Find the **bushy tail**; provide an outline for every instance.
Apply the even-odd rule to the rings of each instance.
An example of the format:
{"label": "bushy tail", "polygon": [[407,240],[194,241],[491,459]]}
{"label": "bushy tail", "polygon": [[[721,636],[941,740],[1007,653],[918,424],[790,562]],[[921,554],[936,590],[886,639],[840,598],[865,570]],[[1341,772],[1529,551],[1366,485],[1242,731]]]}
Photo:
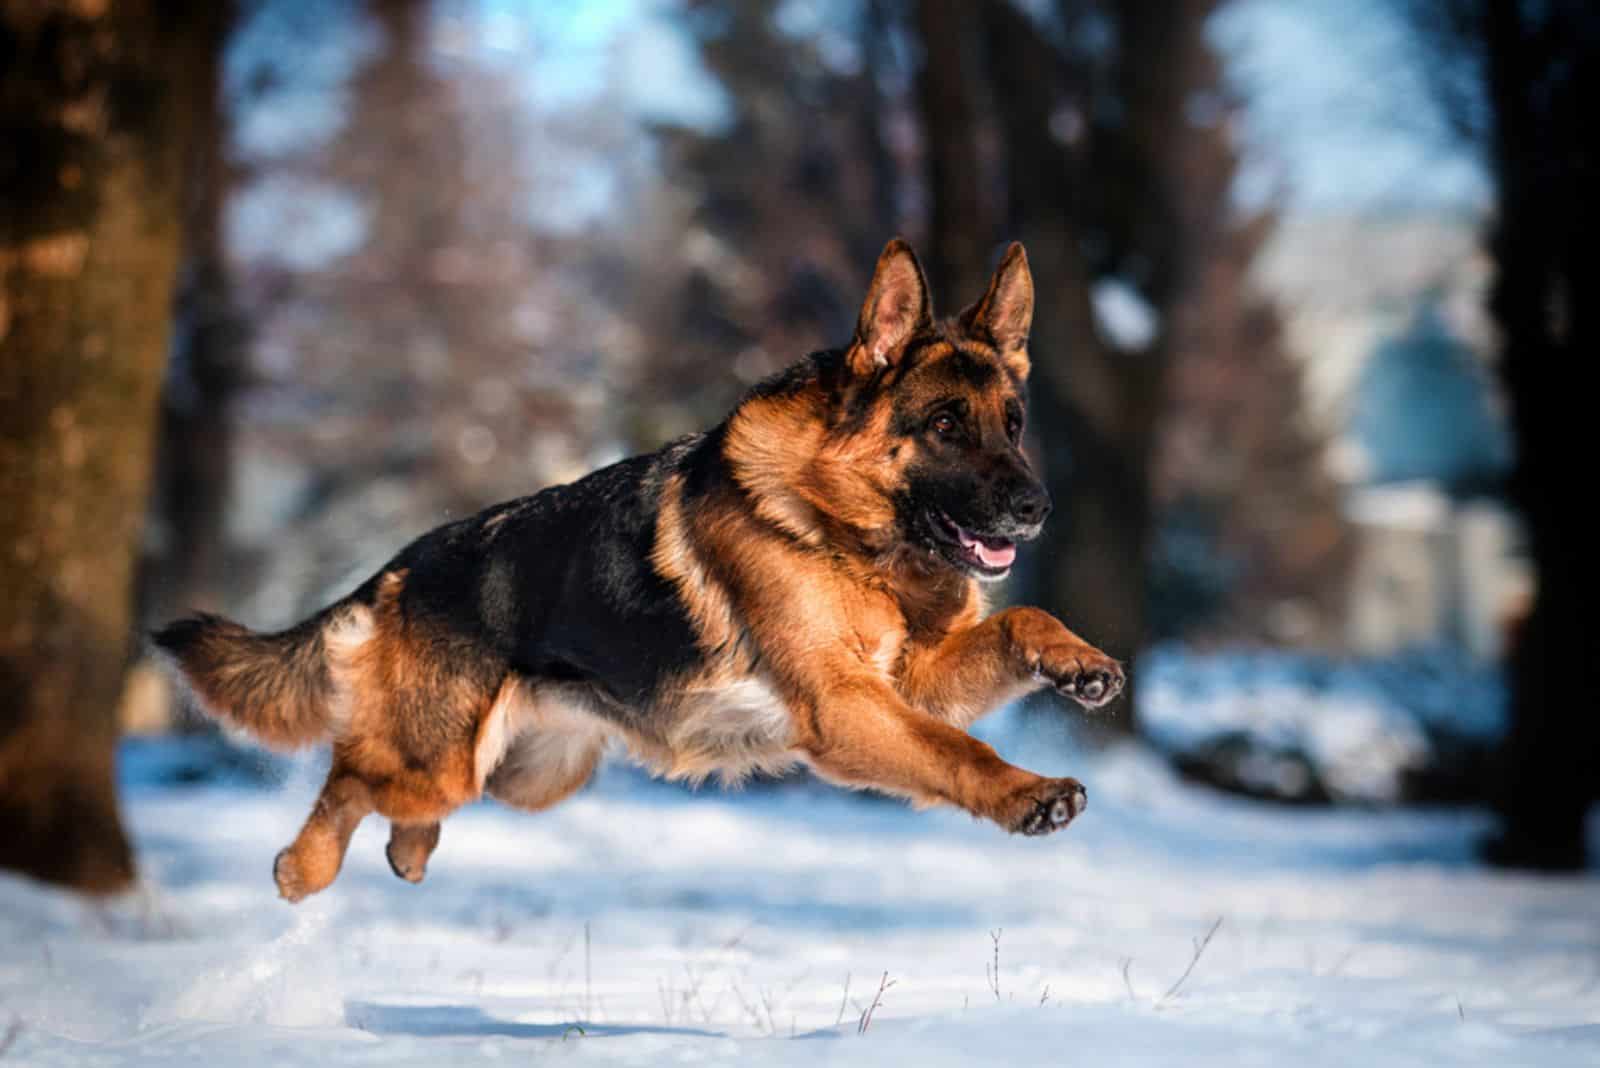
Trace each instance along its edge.
{"label": "bushy tail", "polygon": [[278,634],[259,634],[229,620],[207,613],[176,621],[153,635],[153,643],[173,660],[189,684],[204,712],[243,729],[268,746],[285,749],[309,745],[327,738],[331,730],[333,685],[328,663],[323,616],[317,616]]}

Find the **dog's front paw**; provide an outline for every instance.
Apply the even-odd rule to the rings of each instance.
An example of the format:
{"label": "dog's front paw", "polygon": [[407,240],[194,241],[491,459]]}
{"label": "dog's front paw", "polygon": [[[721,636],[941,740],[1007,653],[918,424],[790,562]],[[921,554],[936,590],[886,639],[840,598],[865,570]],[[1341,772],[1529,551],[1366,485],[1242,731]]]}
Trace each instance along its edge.
{"label": "dog's front paw", "polygon": [[1082,640],[1051,615],[1036,608],[1019,607],[1009,609],[999,617],[1011,651],[1021,671],[1090,709],[1097,709],[1112,701],[1125,687],[1123,667],[1115,660]]}
{"label": "dog's front paw", "polygon": [[1077,780],[1070,778],[1042,779],[1038,784],[1019,791],[1012,804],[1014,815],[1009,827],[1012,832],[1032,836],[1046,835],[1062,829],[1071,823],[1086,808],[1086,790]]}
{"label": "dog's front paw", "polygon": [[1125,685],[1125,675],[1122,667],[1116,660],[1085,644],[1045,651],[1040,657],[1036,672],[1058,692],[1076,701],[1089,710],[1098,709],[1108,704],[1121,693]]}

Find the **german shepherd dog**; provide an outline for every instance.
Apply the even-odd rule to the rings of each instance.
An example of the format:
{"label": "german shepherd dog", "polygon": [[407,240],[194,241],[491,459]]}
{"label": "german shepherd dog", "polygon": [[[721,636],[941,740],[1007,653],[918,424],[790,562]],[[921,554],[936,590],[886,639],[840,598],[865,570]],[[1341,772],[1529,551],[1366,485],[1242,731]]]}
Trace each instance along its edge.
{"label": "german shepherd dog", "polygon": [[333,882],[357,823],[374,811],[392,822],[386,856],[401,879],[420,881],[447,814],[484,793],[533,812],[554,805],[586,784],[612,738],[659,774],[699,781],[714,772],[728,779],[805,764],[826,781],[898,795],[920,805],[951,803],[1014,832],[1039,836],[1065,827],[1085,808],[1086,790],[1073,778],[1045,778],[1009,764],[964,729],[995,706],[1046,685],[1090,708],[1108,703],[1124,686],[1121,666],[1036,607],[1012,607],[985,618],[982,586],[1007,576],[1020,542],[1036,537],[1052,504],[1021,450],[1034,286],[1022,246],[1011,244],[983,297],[954,320],[934,320],[923,272],[909,245],[896,239],[882,253],[849,346],[812,355],[751,390],[723,423],[705,432],[424,534],[347,597],[285,632],[261,635],[213,615],[182,619],[154,635],[205,710],[275,748],[333,741],[332,769],[305,826],[274,863],[279,894],[294,903]]}

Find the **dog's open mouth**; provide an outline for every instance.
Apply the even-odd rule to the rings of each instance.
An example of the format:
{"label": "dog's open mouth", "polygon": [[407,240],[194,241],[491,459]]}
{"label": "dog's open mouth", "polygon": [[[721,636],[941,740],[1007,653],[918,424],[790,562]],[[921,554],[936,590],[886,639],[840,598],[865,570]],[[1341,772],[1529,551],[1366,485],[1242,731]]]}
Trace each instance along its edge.
{"label": "dog's open mouth", "polygon": [[948,538],[948,544],[958,558],[959,562],[986,576],[1001,577],[1011,568],[1016,556],[1016,543],[1011,539],[973,533],[957,523],[945,512],[936,509],[932,513],[935,527]]}

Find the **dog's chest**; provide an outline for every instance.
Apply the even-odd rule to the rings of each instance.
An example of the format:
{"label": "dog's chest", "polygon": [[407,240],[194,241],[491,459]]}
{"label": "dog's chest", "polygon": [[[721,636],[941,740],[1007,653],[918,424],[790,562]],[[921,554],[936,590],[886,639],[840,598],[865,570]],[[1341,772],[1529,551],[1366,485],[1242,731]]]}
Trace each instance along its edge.
{"label": "dog's chest", "polygon": [[[731,671],[707,671],[707,675],[682,690],[673,746],[701,750],[721,749],[735,753],[752,753],[756,750],[788,750],[793,736],[789,708],[776,687],[756,670],[738,674]],[[898,625],[886,625],[875,632],[856,636],[856,651],[864,664],[884,679],[893,683],[906,645],[906,630]]]}
{"label": "dog's chest", "polygon": [[793,731],[789,708],[770,682],[756,674],[734,678],[706,679],[684,689],[678,696],[678,707],[667,741],[671,756],[671,776],[696,779],[712,772],[734,782],[758,771],[780,772],[797,761],[792,749]]}
{"label": "dog's chest", "polygon": [[[728,655],[706,664],[698,676],[689,680],[671,697],[666,742],[671,755],[669,775],[697,778],[712,772],[735,781],[757,771],[779,772],[797,763],[797,733],[792,711],[779,687],[760,669],[761,658],[750,656],[747,647],[735,647]],[[825,605],[818,604],[792,621],[796,643],[809,648],[847,652],[857,666],[895,686],[909,639],[905,618],[894,599],[877,590],[857,588]]]}

